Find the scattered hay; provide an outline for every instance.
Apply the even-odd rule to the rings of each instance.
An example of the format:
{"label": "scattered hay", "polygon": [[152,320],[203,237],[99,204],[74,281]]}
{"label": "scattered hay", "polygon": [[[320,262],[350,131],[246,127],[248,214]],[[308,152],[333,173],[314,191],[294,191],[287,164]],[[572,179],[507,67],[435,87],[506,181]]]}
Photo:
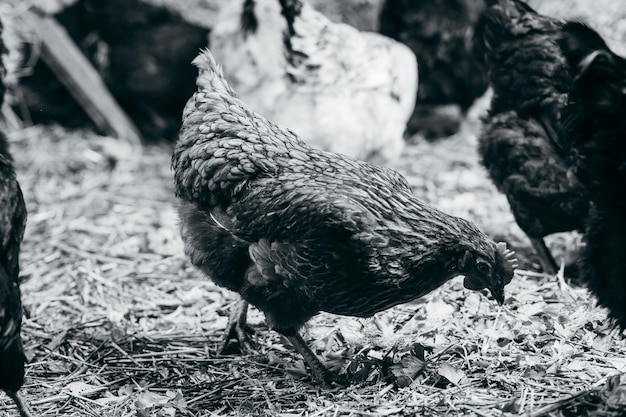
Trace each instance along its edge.
{"label": "scattered hay", "polygon": [[[280,336],[266,328],[259,313],[252,311],[251,322],[256,331],[257,354],[217,357],[216,351],[233,295],[213,285],[192,268],[182,253],[174,206],[172,176],[169,168],[170,148],[156,146],[138,149],[86,132],[69,132],[59,127],[33,127],[9,133],[20,179],[30,213],[22,255],[25,348],[29,359],[24,395],[39,415],[98,416],[225,416],[229,415],[316,416],[460,415],[467,416],[619,416],[626,407],[625,384],[619,379],[626,365],[625,343],[586,290],[571,287],[563,280],[523,270],[507,289],[507,303],[501,308],[477,293],[466,291],[458,278],[416,302],[396,307],[366,320],[320,314],[305,328],[305,337],[330,367],[365,382],[324,392],[308,379],[302,361]],[[527,246],[527,241],[513,221],[504,197],[496,193],[475,158],[475,120],[455,137],[433,144],[417,142],[396,165],[408,177],[417,195],[447,211],[474,221],[490,234],[501,235]],[[15,415],[13,404],[4,396],[0,396],[0,415]],[[568,252],[576,239],[567,235],[552,242]],[[597,14],[610,23],[625,16],[609,10]],[[626,30],[617,31],[612,39],[621,39]],[[604,3],[593,2],[594,11],[601,10]]]}
{"label": "scattered hay", "polygon": [[[331,368],[364,382],[323,392],[310,380],[301,359],[278,334],[267,329],[258,311],[250,314],[259,352],[249,355],[217,356],[216,351],[234,296],[201,277],[187,262],[177,230],[169,147],[150,146],[140,150],[88,132],[70,132],[57,127],[32,127],[9,134],[30,215],[22,255],[23,300],[26,312],[23,333],[29,361],[24,394],[40,415],[101,416],[153,416],[300,415],[373,416],[400,415],[446,416],[555,415],[613,415],[626,401],[614,379],[626,364],[624,342],[607,324],[605,311],[596,308],[587,290],[569,287],[565,281],[524,270],[507,289],[508,300],[502,309],[478,293],[466,291],[458,278],[412,304],[400,306],[366,320],[320,314],[305,328],[305,337]],[[435,144],[415,144],[398,165],[414,185],[416,193],[451,212],[473,219],[486,228],[513,227],[510,213],[477,164],[472,133],[465,130],[458,137]],[[0,412],[14,412],[10,400],[0,397]],[[617,386],[612,392],[606,388],[606,380]]]}

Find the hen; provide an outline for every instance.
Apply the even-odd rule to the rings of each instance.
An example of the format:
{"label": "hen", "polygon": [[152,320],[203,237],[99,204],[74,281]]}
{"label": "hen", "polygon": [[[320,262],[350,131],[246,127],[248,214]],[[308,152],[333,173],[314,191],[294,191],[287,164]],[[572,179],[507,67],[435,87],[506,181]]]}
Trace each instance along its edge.
{"label": "hen", "polygon": [[626,153],[626,60],[612,52],[598,33],[583,24],[574,22],[565,25],[560,43],[575,78],[575,88],[570,97],[570,102],[564,111],[562,141],[569,152],[575,173],[588,190],[592,204],[586,224],[585,245],[581,262],[584,273],[583,278],[600,303],[607,307],[622,329],[626,328],[626,265],[624,258],[626,247]]}
{"label": "hen", "polygon": [[244,344],[247,303],[251,303],[264,313],[269,326],[287,337],[311,367],[314,377],[324,385],[333,378],[297,333],[301,326],[320,311],[360,317],[367,317],[398,304],[413,300],[437,288],[454,276],[463,275],[465,288],[477,290],[487,288],[499,303],[504,302],[504,287],[513,277],[514,260],[504,244],[496,244],[469,222],[443,213],[415,198],[404,178],[395,171],[311,147],[291,131],[275,124],[253,111],[237,97],[223,76],[209,50],[203,52],[193,61],[200,71],[197,80],[198,89],[184,108],[182,126],[172,159],[176,193],[180,201],[181,233],[187,254],[193,264],[216,283],[240,294],[244,301],[230,322],[226,337],[237,336]]}
{"label": "hen", "polygon": [[539,257],[544,271],[553,274],[558,268],[542,237],[553,233],[583,229],[589,204],[585,189],[579,182],[567,175],[568,166],[565,154],[559,143],[558,136],[560,113],[566,103],[573,81],[566,63],[557,43],[562,24],[554,19],[540,15],[522,1],[514,0],[487,0],[488,7],[481,17],[476,29],[476,47],[484,53],[489,68],[489,81],[494,93],[488,114],[484,117],[482,130],[479,136],[479,152],[492,180],[498,189],[506,195],[517,223],[528,236]]}
{"label": "hen", "polygon": [[[0,131],[0,307],[0,388],[6,392],[15,402],[22,417],[33,415],[28,406],[22,399],[19,391],[24,381],[24,365],[26,359],[23,350],[21,339],[21,331],[22,309],[19,282],[19,257],[20,247],[24,232],[26,220],[26,209],[22,193],[16,177],[13,165],[13,160],[9,152],[7,140],[4,133]],[[4,100],[5,85],[0,80],[0,107]],[[5,69],[0,58],[0,79],[5,75]],[[4,53],[4,45],[0,37],[0,53]],[[0,22],[0,36],[2,32],[2,26]]]}
{"label": "hen", "polygon": [[223,64],[229,81],[251,108],[269,118],[294,130],[312,146],[362,159],[391,160],[399,156],[404,147],[403,134],[408,120],[414,108],[417,88],[417,64],[415,56],[405,45],[375,33],[363,32],[345,24],[334,23],[305,3],[295,0],[230,1],[222,6],[220,17],[210,35],[210,47],[219,61]]}
{"label": "hen", "polygon": [[418,58],[420,83],[417,95],[417,104],[408,126],[409,133],[421,132],[427,139],[448,136],[458,131],[464,113],[468,110],[475,100],[483,94],[487,88],[487,77],[483,62],[474,55],[472,41],[475,25],[485,5],[483,0],[386,0],[380,17],[381,33],[402,42],[411,48]]}

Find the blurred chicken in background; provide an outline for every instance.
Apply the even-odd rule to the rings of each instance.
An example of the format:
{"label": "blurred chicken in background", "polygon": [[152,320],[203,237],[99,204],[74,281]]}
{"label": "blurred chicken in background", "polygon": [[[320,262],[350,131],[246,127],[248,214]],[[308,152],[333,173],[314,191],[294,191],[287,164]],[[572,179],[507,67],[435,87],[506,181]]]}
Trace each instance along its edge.
{"label": "blurred chicken in background", "polygon": [[404,147],[403,133],[414,107],[417,88],[417,64],[415,56],[405,45],[376,33],[362,32],[346,24],[334,23],[305,3],[297,1],[259,0],[241,0],[225,3],[210,36],[210,46],[216,57],[223,65],[226,76],[238,93],[254,110],[275,121],[294,130],[312,146],[366,160],[387,161],[398,157]]}
{"label": "blurred chicken in background", "polygon": [[565,105],[574,82],[557,43],[562,25],[560,21],[537,13],[524,2],[517,0],[487,0],[488,7],[481,17],[476,29],[476,50],[483,53],[488,67],[489,81],[494,93],[488,114],[483,118],[482,130],[479,136],[479,152],[492,180],[498,189],[506,195],[517,223],[529,238],[538,255],[543,270],[553,275],[558,269],[557,264],[542,237],[559,232],[584,229],[584,220],[588,212],[589,202],[585,189],[576,178],[567,175],[568,167],[567,158],[560,144],[558,135],[561,110]]}
{"label": "blurred chicken in background", "polygon": [[411,135],[418,132],[430,139],[448,136],[457,132],[467,111],[477,98],[483,95],[487,88],[487,78],[484,64],[473,51],[473,41],[474,27],[485,6],[484,0],[386,0],[380,18],[380,33],[407,44],[415,54],[419,63],[420,81],[416,107],[409,123],[407,133]]}

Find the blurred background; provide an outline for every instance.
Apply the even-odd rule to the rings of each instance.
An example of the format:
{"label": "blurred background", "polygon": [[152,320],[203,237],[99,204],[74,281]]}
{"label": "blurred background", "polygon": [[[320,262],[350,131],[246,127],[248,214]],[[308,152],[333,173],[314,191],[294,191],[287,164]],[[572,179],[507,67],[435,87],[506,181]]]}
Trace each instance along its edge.
{"label": "blurred background", "polygon": [[[261,14],[277,0],[258,0],[259,23],[275,31],[266,35],[225,35],[241,31],[240,0],[0,0],[0,15],[3,25],[6,97],[1,111],[29,214],[21,258],[25,349],[31,363],[25,390],[37,399],[32,405],[57,415],[132,415],[154,415],[149,407],[162,400],[171,405],[168,381],[182,381],[189,408],[200,414],[225,397],[245,414],[268,408],[267,392],[248,382],[267,377],[267,364],[216,362],[212,350],[227,320],[227,308],[234,296],[198,274],[185,258],[178,232],[170,159],[185,103],[195,89],[196,70],[190,63],[203,46],[219,52],[228,77],[239,71],[239,88],[252,84],[245,101],[272,97],[285,85],[264,83],[259,70],[244,59],[277,56],[282,59],[284,20],[279,14]],[[344,150],[399,170],[409,181],[415,194],[446,212],[471,220],[494,239],[507,241],[518,254],[522,269],[535,272],[541,268],[525,234],[516,224],[505,196],[497,191],[479,160],[476,136],[490,100],[484,65],[471,48],[474,25],[484,5],[483,0],[310,0],[310,4],[334,22],[344,22],[362,32],[373,32],[401,42],[416,55],[418,85],[393,91],[391,96],[414,101],[396,135],[369,144],[354,135]],[[541,379],[573,352],[590,339],[590,321],[605,333],[594,340],[601,352],[610,351],[623,366],[622,344],[606,336],[604,313],[597,313],[587,293],[563,291],[559,283],[526,276],[506,288],[516,295],[528,316],[523,323],[518,316],[495,314],[478,295],[468,295],[458,280],[414,305],[383,314],[362,326],[357,319],[315,317],[315,348],[322,352],[329,344],[369,344],[376,334],[378,345],[412,341],[416,333],[435,346],[469,343],[493,362],[502,357],[501,343],[512,352],[505,369],[523,369],[527,379]],[[539,12],[558,18],[582,19],[598,30],[616,52],[626,55],[626,4],[612,0],[529,0]],[[594,381],[607,371],[588,366],[598,360],[595,356],[542,392],[544,401]],[[515,396],[521,389],[504,373],[477,389],[486,399],[480,415],[488,415],[503,395]],[[569,263],[581,239],[574,231],[545,238],[557,262]],[[323,410],[328,404],[308,402],[319,393],[294,394],[292,385],[284,391],[268,390],[274,404],[299,403],[298,412]],[[271,366],[291,366],[276,335],[265,331],[266,344],[276,353]],[[280,110],[313,114],[320,109],[305,101],[302,107],[286,106]],[[360,112],[360,106],[348,107],[340,102],[336,116]],[[275,387],[288,385],[280,371],[271,373]],[[379,107],[382,118],[397,112],[395,108]],[[334,92],[333,79],[323,81],[329,97]],[[146,407],[130,400],[151,392],[158,397],[141,397]],[[348,51],[363,37],[357,36],[344,46]],[[489,350],[481,331],[492,332]],[[175,352],[180,361],[170,360],[161,352]],[[529,345],[507,343],[528,336]],[[407,75],[408,68],[395,68],[398,78]],[[263,322],[259,314],[252,313],[253,325]],[[350,400],[349,407],[360,407],[360,401]],[[536,351],[527,347],[540,339]],[[584,335],[568,344],[573,334]],[[230,374],[239,385],[232,389]]]}
{"label": "blurred background", "polygon": [[[76,95],[83,94],[78,87],[70,85],[58,69],[51,69],[40,41],[48,39],[45,28],[35,22],[27,11],[32,7],[54,17],[94,68],[123,110],[137,127],[141,137],[147,141],[174,141],[185,101],[194,90],[195,70],[190,64],[200,47],[210,46],[209,35],[220,19],[238,19],[235,14],[220,14],[220,5],[225,4],[227,8],[240,9],[243,1],[195,0],[181,2],[166,0],[4,0],[0,6],[6,27],[4,35],[8,49],[8,105],[24,124],[57,124],[70,128],[90,127],[102,133],[102,126],[95,126],[86,104],[77,102]],[[378,32],[408,45],[416,55],[419,67],[419,87],[416,92],[416,108],[406,127],[407,137],[417,134],[431,140],[456,134],[473,103],[486,92],[487,85],[484,66],[471,50],[472,28],[484,6],[482,0],[440,0],[428,2],[405,0],[353,0],[338,2],[330,0],[312,0],[310,4],[335,22],[345,22],[360,30]],[[558,18],[579,18],[592,24],[618,52],[623,52],[626,41],[625,13],[621,4],[605,0],[591,3],[580,0],[548,1],[529,1],[539,12]],[[272,17],[276,29],[281,31],[284,26],[279,17]]]}

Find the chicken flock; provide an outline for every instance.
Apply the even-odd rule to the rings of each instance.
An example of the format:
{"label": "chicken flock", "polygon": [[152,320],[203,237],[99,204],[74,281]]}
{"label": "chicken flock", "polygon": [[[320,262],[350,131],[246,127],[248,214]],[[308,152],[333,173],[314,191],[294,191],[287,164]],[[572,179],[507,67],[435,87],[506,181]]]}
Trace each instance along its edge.
{"label": "chicken flock", "polygon": [[[226,4],[208,45],[195,59],[197,89],[183,108],[182,123],[171,160],[184,249],[192,264],[211,280],[241,296],[225,330],[221,351],[235,338],[242,349],[254,349],[246,317],[250,304],[262,311],[270,328],[285,336],[306,361],[316,382],[327,387],[343,379],[327,370],[298,332],[319,311],[364,318],[427,294],[455,276],[463,275],[465,288],[478,291],[487,289],[498,304],[505,303],[505,286],[514,278],[515,258],[504,242],[494,242],[471,222],[447,214],[416,198],[402,174],[371,161],[382,162],[402,151],[404,128],[414,109],[419,57],[404,45],[378,34],[361,32],[345,24],[333,23],[300,0],[243,0]],[[622,329],[626,328],[626,265],[621,258],[626,248],[626,115],[626,60],[613,52],[595,30],[579,22],[567,22],[541,15],[521,0],[486,0],[473,28],[473,48],[483,62],[484,76],[493,92],[490,109],[483,117],[477,152],[496,187],[507,197],[516,222],[528,236],[546,273],[555,274],[559,266],[542,239],[549,234],[576,229],[584,235],[585,245],[579,261],[582,279]],[[33,415],[18,393],[24,379],[24,357],[20,336],[22,311],[19,287],[19,251],[26,220],[26,209],[4,135],[0,134],[0,298],[0,387],[14,399],[22,415]]]}

